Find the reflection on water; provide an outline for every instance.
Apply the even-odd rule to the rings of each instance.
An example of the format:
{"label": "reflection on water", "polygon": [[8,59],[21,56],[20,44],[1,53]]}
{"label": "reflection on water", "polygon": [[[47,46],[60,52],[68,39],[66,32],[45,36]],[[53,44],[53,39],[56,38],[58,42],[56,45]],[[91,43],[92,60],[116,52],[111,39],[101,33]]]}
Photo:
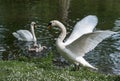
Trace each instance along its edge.
{"label": "reflection on water", "polygon": [[[49,31],[47,28],[47,23],[51,20],[55,19],[60,20],[66,25],[68,31],[68,35],[77,21],[90,14],[97,15],[99,20],[99,22],[96,29],[98,30],[103,29],[111,30],[115,31],[120,32],[120,11],[119,7],[120,7],[119,3],[120,1],[118,0],[106,0],[103,2],[100,0],[84,0],[86,1],[78,0],[58,0],[60,1],[54,0],[24,0],[26,1],[20,0],[1,0],[0,3],[0,59],[8,60],[11,59],[18,59],[16,58],[22,55],[25,56],[29,56],[29,54],[33,55],[35,53],[30,53],[26,50],[28,45],[32,44],[32,42],[29,43],[17,41],[12,35],[12,31],[13,32],[20,29],[28,29],[29,31],[29,26],[31,21],[35,21],[38,25],[40,27],[36,29],[36,37],[38,37],[38,43],[39,43],[48,47],[48,49],[42,52],[43,56],[47,55],[51,50],[57,54],[57,52],[55,48],[55,41],[58,36],[59,32],[58,29],[54,29]],[[112,36],[108,38],[101,43],[92,51],[88,53],[85,57],[90,63],[99,68],[101,72],[109,73],[120,74],[120,33],[117,34]],[[42,54],[37,54],[38,56]]]}
{"label": "reflection on water", "polygon": [[70,3],[70,0],[59,0],[59,7],[60,5],[59,10],[60,14],[59,12],[60,16],[60,18],[62,22],[66,23],[66,22],[68,19],[68,15]]}

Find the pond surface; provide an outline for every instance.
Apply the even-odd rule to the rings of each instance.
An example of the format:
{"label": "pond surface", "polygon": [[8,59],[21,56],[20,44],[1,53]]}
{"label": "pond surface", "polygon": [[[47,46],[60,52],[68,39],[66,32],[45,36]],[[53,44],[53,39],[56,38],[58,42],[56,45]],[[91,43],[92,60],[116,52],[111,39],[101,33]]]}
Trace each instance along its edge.
{"label": "pond surface", "polygon": [[[67,28],[68,34],[69,34],[76,22],[86,16],[92,14],[90,15],[95,15],[98,17],[99,21],[98,26],[97,24],[96,30],[110,30],[120,32],[120,4],[119,6],[120,0],[103,0],[105,1],[97,0],[47,0],[0,0],[0,59],[7,60],[13,59],[17,59],[17,56],[29,54],[26,50],[27,45],[31,44],[32,43],[18,41],[13,37],[12,32],[13,32],[20,29],[28,29],[29,31],[30,24],[33,20],[34,21],[36,22],[39,28],[35,30],[37,38],[38,38],[38,42],[48,47],[48,50],[44,51],[45,55],[51,50],[56,53],[55,44],[54,46],[55,41],[59,34],[59,30],[57,29],[53,29],[53,31],[51,31],[47,30],[47,25],[49,21],[54,19],[59,20],[64,23]],[[117,34],[112,36],[106,39],[102,42],[92,51],[86,54],[85,58],[93,65],[97,67],[98,67],[101,72],[110,73],[120,75],[120,35],[119,33]]]}

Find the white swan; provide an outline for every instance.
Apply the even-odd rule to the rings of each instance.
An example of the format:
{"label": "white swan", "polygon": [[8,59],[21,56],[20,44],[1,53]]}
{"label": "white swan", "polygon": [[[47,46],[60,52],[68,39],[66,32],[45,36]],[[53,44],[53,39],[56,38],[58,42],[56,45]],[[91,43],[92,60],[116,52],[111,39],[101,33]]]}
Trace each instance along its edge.
{"label": "white swan", "polygon": [[56,43],[58,51],[59,51],[62,56],[63,56],[71,62],[77,65],[82,64],[84,66],[89,67],[94,69],[98,69],[97,68],[88,63],[83,57],[85,54],[86,53],[87,53],[96,47],[102,40],[106,38],[112,34],[116,33],[115,32],[109,31],[97,31],[93,32],[93,30],[97,24],[98,22],[98,21],[97,17],[93,15],[90,15],[84,18],[76,24],[69,38],[64,42],[63,42],[66,36],[66,29],[64,25],[60,22],[56,20],[51,21],[48,26],[48,27],[55,26],[60,27],[61,31],[61,33],[57,39]]}
{"label": "white swan", "polygon": [[34,30],[36,22],[35,24],[35,22],[31,22],[31,32],[27,30],[19,30],[15,32],[12,33],[14,37],[21,41],[33,41],[34,42],[34,46],[38,46],[37,43],[37,41]]}
{"label": "white swan", "polygon": [[41,44],[37,44],[37,41],[34,30],[36,22],[35,24],[35,22],[31,22],[31,32],[27,30],[19,30],[15,32],[12,33],[14,37],[15,37],[19,40],[24,41],[33,41],[34,43],[34,44],[31,48],[30,44],[28,47],[28,51],[30,51],[41,52],[44,48],[47,49],[47,47],[45,46],[41,46]]}
{"label": "white swan", "polygon": [[[21,40],[21,41],[36,41],[36,36],[35,36],[34,28],[36,23],[35,22],[31,22],[31,32],[27,30],[18,30],[18,31],[12,33],[14,37],[16,37],[18,40]],[[31,33],[32,32],[32,33]]]}

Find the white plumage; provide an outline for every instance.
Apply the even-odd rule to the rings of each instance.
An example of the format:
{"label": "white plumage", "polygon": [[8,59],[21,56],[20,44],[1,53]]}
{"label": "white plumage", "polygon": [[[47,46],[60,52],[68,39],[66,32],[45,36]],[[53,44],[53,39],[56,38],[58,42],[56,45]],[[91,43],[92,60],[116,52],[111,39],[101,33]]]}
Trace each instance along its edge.
{"label": "white plumage", "polygon": [[[18,40],[21,40],[21,41],[34,41],[35,42],[36,41],[36,36],[35,37],[34,28],[36,23],[35,22],[31,22],[31,32],[27,30],[18,30],[18,31],[12,33],[14,37],[16,37]],[[32,33],[31,32],[32,32]]]}
{"label": "white plumage", "polygon": [[64,25],[60,22],[56,20],[51,21],[49,24],[49,26],[56,26],[61,28],[61,33],[57,39],[56,43],[58,51],[59,51],[62,56],[63,56],[71,62],[77,65],[82,64],[84,66],[89,67],[94,69],[98,69],[96,68],[87,62],[83,57],[85,54],[86,53],[87,53],[93,49],[103,40],[113,34],[117,32],[107,31],[97,31],[93,32],[93,30],[97,24],[98,22],[98,21],[97,17],[93,15],[90,15],[84,18],[76,24],[71,34],[67,39],[65,42],[63,42],[66,36],[66,29]]}

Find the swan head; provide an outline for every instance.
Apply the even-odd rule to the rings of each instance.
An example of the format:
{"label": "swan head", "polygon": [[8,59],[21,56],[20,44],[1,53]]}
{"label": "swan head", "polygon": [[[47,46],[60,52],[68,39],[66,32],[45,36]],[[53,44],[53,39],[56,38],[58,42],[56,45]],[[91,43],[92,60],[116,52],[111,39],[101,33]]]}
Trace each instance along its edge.
{"label": "swan head", "polygon": [[35,22],[31,22],[31,26],[34,27],[36,27],[36,23]]}
{"label": "swan head", "polygon": [[57,25],[61,23],[57,20],[53,20],[49,22],[48,27],[49,28],[51,28],[53,26],[59,26]]}

